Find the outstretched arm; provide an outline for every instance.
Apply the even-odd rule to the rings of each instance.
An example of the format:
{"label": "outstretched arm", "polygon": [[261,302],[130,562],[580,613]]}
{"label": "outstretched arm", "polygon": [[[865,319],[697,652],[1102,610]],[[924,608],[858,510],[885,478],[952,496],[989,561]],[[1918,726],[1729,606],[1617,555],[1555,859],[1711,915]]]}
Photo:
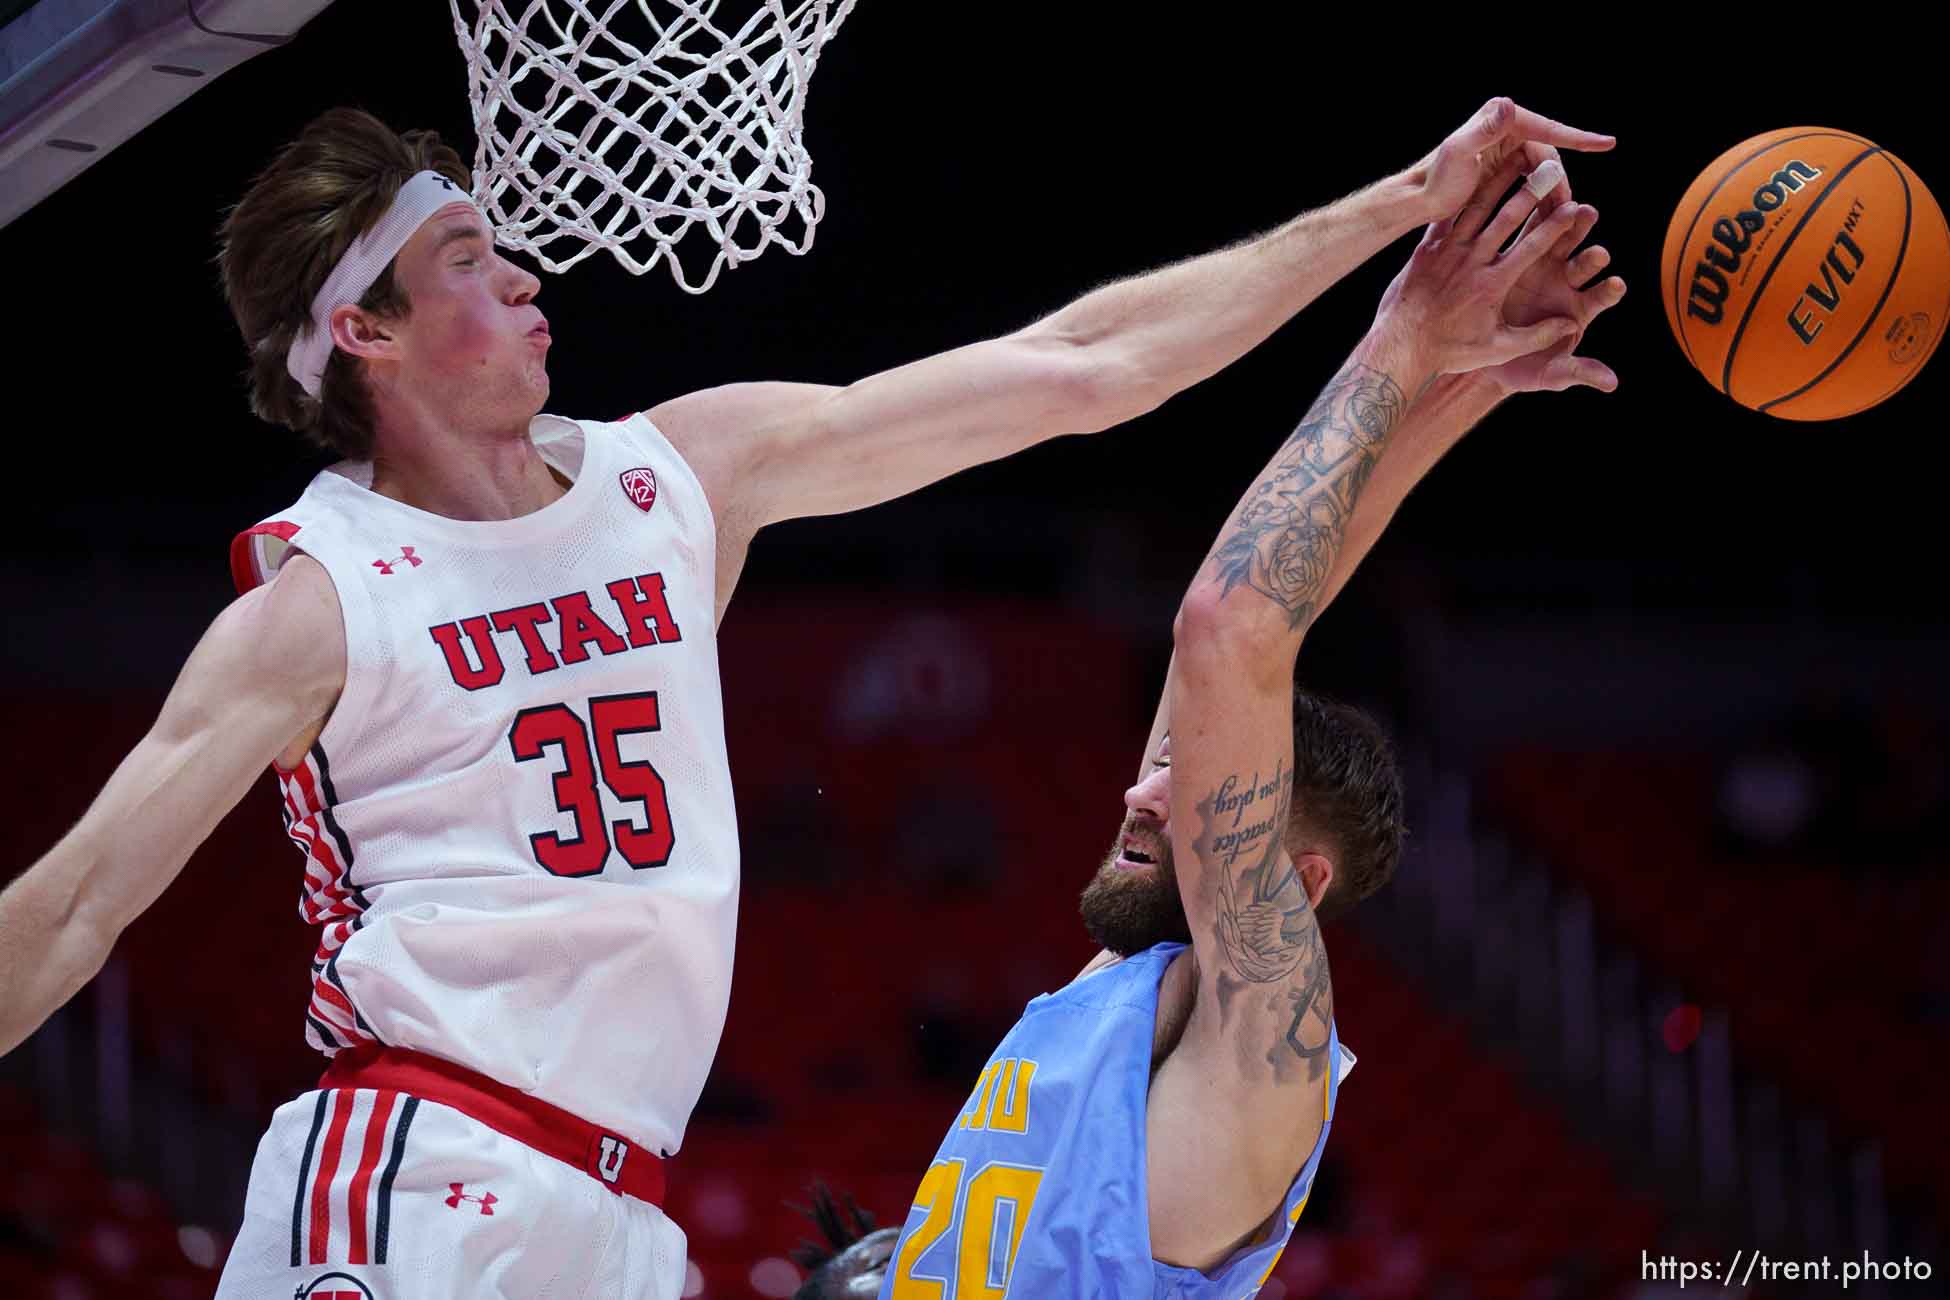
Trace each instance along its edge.
{"label": "outstretched arm", "polygon": [[1173,777],[1169,823],[1174,863],[1197,960],[1194,1008],[1183,1038],[1152,1081],[1148,1114],[1153,1243],[1161,1259],[1191,1266],[1216,1264],[1275,1207],[1322,1124],[1333,994],[1314,909],[1331,878],[1333,861],[1316,846],[1288,843],[1295,793],[1292,744],[1292,672],[1303,635],[1324,604],[1366,491],[1390,455],[1414,396],[1440,376],[1504,363],[1552,347],[1577,329],[1571,317],[1513,328],[1500,310],[1515,281],[1569,233],[1582,210],[1565,204],[1498,253],[1538,206],[1525,189],[1494,213],[1467,210],[1432,227],[1387,295],[1375,327],[1245,494],[1180,605],[1170,696]]}
{"label": "outstretched arm", "polygon": [[197,847],[285,747],[316,728],[333,706],[344,681],[344,635],[335,593],[323,567],[302,554],[287,563],[274,581],[238,599],[220,615],[187,662],[152,729],[126,758],[76,826],[0,894],[0,1055],[13,1049],[98,972],[121,932],[163,892]]}
{"label": "outstretched arm", "polygon": [[1098,289],[1024,330],[914,362],[841,388],[791,384],[735,385],[680,397],[649,412],[698,471],[719,515],[740,520],[751,531],[779,519],[852,510],[898,496],[969,466],[999,458],[1054,436],[1098,431],[1134,417],[1233,362],[1353,268],[1405,233],[1457,207],[1505,156],[1531,142],[1581,149],[1610,149],[1612,139],[1576,130],[1495,99],[1416,165],[1256,239]]}
{"label": "outstretched arm", "polygon": [[[1588,386],[1607,392],[1615,390],[1618,377],[1601,362],[1574,354],[1585,330],[1601,314],[1622,300],[1626,286],[1617,276],[1596,280],[1609,264],[1609,254],[1601,245],[1578,250],[1595,225],[1596,211],[1586,207],[1551,251],[1522,274],[1502,307],[1505,324],[1519,328],[1566,316],[1579,323],[1576,338],[1494,368],[1438,377],[1411,406],[1389,441],[1389,454],[1377,462],[1347,522],[1342,541],[1320,597],[1316,618],[1338,595],[1408,495],[1461,439],[1507,398],[1518,393]],[[1556,156],[1547,146],[1523,157],[1513,157],[1479,186],[1478,199],[1499,197],[1517,180],[1518,167]],[[1142,780],[1169,726],[1169,670],[1137,775]],[[1544,196],[1531,220],[1543,219],[1572,196],[1567,178]]]}
{"label": "outstretched arm", "polygon": [[[1596,224],[1596,210],[1585,206],[1551,250],[1521,273],[1501,307],[1505,325],[1519,329],[1566,317],[1576,323],[1575,334],[1542,350],[1490,368],[1438,377],[1414,402],[1349,521],[1340,550],[1320,601],[1323,609],[1338,594],[1411,491],[1472,428],[1512,394],[1588,386],[1608,393],[1617,389],[1617,376],[1602,362],[1575,353],[1595,318],[1623,300],[1626,283],[1616,276],[1596,279],[1609,266],[1609,252],[1600,245],[1579,249]],[[1557,155],[1555,150],[1539,146],[1527,155],[1515,155],[1481,184],[1471,203],[1492,204],[1517,182],[1522,167]],[[1571,198],[1568,176],[1544,196],[1531,220],[1542,221]]]}

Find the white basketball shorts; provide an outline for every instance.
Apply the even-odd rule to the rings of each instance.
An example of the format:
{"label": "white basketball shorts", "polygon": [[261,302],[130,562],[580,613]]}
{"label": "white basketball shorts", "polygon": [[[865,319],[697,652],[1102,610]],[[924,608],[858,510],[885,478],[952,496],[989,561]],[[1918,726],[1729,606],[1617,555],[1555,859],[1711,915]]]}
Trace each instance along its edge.
{"label": "white basketball shorts", "polygon": [[[249,1182],[244,1219],[219,1284],[217,1300],[580,1300],[680,1300],[687,1259],[685,1234],[650,1198],[661,1196],[662,1168],[653,1155],[519,1094],[440,1062],[435,1070],[343,1071],[337,1063],[324,1081],[403,1083],[406,1087],[326,1086],[279,1107],[258,1149]],[[454,1078],[476,1078],[481,1088],[455,1087]],[[536,1129],[538,1113],[555,1122]]]}

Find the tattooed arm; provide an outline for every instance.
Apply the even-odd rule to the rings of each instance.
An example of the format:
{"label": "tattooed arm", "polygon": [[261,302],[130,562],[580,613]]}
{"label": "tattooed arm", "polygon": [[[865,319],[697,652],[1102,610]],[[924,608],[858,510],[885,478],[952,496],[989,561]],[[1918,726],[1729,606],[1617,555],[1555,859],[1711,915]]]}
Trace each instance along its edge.
{"label": "tattooed arm", "polygon": [[1156,1070],[1147,1113],[1152,1240],[1156,1259],[1189,1267],[1209,1267],[1225,1259],[1275,1208],[1322,1127],[1332,1000],[1327,959],[1313,909],[1332,867],[1320,852],[1290,853],[1287,834],[1293,811],[1292,670],[1303,633],[1322,603],[1351,519],[1408,406],[1408,392],[1425,380],[1415,353],[1398,338],[1379,332],[1364,341],[1248,491],[1180,608],[1170,685],[1171,845],[1196,963],[1193,1009],[1178,1045]]}
{"label": "tattooed arm", "polygon": [[1351,524],[1416,395],[1442,375],[1499,365],[1555,346],[1576,326],[1567,316],[1517,329],[1504,320],[1500,307],[1517,278],[1569,232],[1582,210],[1565,203],[1499,252],[1537,208],[1537,199],[1521,191],[1491,216],[1492,201],[1431,228],[1384,300],[1373,329],[1242,497],[1180,605],[1168,702],[1172,722],[1169,832],[1180,894],[1193,941],[1193,1007],[1177,1045],[1156,1068],[1147,1104],[1148,1176],[1153,1249],[1157,1259],[1202,1269],[1219,1263],[1262,1227],[1311,1149],[1323,1125],[1334,992],[1314,910],[1332,877],[1336,850],[1293,821],[1292,672],[1303,635],[1332,592]]}
{"label": "tattooed arm", "polygon": [[[1378,467],[1347,527],[1339,557],[1319,604],[1324,608],[1340,591],[1407,496],[1462,437],[1508,397],[1523,392],[1562,391],[1579,385],[1614,392],[1619,380],[1606,364],[1575,352],[1594,319],[1622,301],[1627,286],[1619,276],[1596,279],[1609,265],[1611,255],[1601,246],[1579,249],[1595,226],[1597,211],[1586,207],[1547,254],[1522,272],[1501,307],[1505,324],[1520,328],[1567,316],[1577,323],[1577,338],[1490,368],[1438,377],[1413,404],[1390,442],[1390,454]],[[1521,158],[1512,158],[1512,164],[1485,181],[1475,201],[1481,202],[1514,184]],[[1568,176],[1540,202],[1533,221],[1572,201]],[[1557,150],[1541,147],[1536,156],[1557,159]]]}

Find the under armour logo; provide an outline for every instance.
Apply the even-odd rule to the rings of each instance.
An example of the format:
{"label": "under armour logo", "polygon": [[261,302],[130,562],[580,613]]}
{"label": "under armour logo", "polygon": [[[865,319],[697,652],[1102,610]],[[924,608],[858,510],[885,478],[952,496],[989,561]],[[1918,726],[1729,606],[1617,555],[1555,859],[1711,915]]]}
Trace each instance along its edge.
{"label": "under armour logo", "polygon": [[373,567],[378,568],[382,575],[392,575],[396,566],[403,564],[413,567],[417,567],[424,563],[423,558],[416,556],[414,546],[403,546],[401,555],[391,560],[377,559],[372,562]]}
{"label": "under armour logo", "polygon": [[480,1196],[467,1195],[464,1191],[464,1183],[450,1183],[451,1195],[444,1200],[449,1208],[458,1209],[463,1202],[473,1202],[479,1204],[481,1215],[489,1216],[493,1214],[492,1206],[498,1202],[493,1192],[487,1192]]}
{"label": "under armour logo", "polygon": [[600,1140],[600,1155],[597,1166],[597,1172],[604,1181],[613,1184],[619,1181],[622,1167],[629,1149],[628,1144],[621,1139],[608,1135],[603,1135]]}

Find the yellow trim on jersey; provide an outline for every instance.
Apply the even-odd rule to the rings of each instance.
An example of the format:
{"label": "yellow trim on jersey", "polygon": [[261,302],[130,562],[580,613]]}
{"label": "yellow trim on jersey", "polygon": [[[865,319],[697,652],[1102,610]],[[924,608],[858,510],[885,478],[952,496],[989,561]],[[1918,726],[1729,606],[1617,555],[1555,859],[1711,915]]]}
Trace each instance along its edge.
{"label": "yellow trim on jersey", "polygon": [[[1323,1088],[1323,1126],[1331,1122],[1331,1114],[1334,1091],[1334,1077],[1339,1074],[1337,1060],[1334,1071]],[[1289,1241],[1292,1227],[1297,1224],[1310,1198],[1311,1190],[1311,1185],[1289,1215]],[[1274,1271],[1283,1255],[1286,1243],[1284,1241],[1258,1282],[1258,1287],[1264,1287]]]}
{"label": "yellow trim on jersey", "polygon": [[[1258,1281],[1257,1286],[1263,1288],[1276,1268],[1284,1252],[1286,1243],[1284,1241],[1281,1246]],[[1292,1227],[1296,1225],[1307,1204],[1311,1194],[1311,1186],[1308,1191],[1294,1208],[1289,1217],[1289,1241]]]}

